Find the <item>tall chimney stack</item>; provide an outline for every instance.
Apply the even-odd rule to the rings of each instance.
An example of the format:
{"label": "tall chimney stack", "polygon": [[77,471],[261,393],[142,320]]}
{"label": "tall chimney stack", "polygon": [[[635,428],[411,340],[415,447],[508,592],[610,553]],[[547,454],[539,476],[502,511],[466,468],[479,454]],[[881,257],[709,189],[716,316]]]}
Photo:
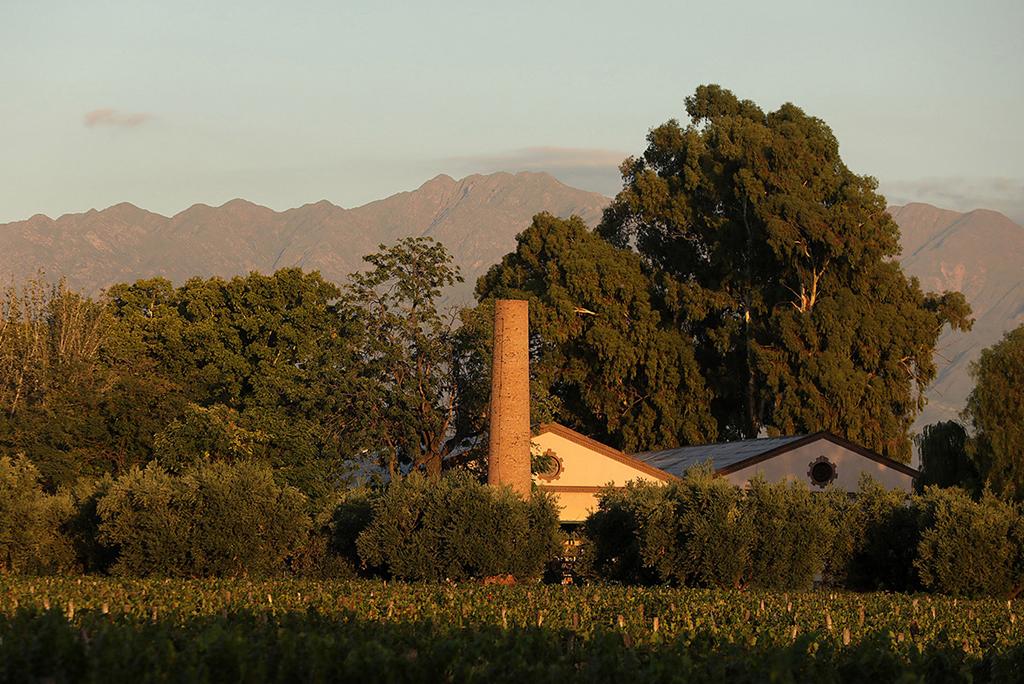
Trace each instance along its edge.
{"label": "tall chimney stack", "polygon": [[531,489],[530,448],[531,441],[529,395],[528,301],[522,300],[495,300],[495,307],[490,415],[488,481],[490,485],[508,484],[525,499],[529,498]]}

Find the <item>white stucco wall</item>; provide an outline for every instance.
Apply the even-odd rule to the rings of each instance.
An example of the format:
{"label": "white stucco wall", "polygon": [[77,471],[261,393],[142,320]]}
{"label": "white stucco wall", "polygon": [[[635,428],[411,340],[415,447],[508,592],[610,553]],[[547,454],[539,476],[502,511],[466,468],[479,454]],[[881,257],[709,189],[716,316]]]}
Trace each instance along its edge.
{"label": "white stucco wall", "polygon": [[532,437],[532,449],[535,454],[542,454],[550,450],[562,463],[562,470],[556,479],[547,480],[534,475],[534,482],[556,494],[560,508],[560,520],[564,522],[582,522],[597,506],[596,493],[609,483],[620,487],[633,480],[646,480],[658,482],[662,480],[558,434],[548,432]]}
{"label": "white stucco wall", "polygon": [[825,439],[820,439],[812,443],[805,445],[725,476],[732,483],[743,487],[755,474],[762,473],[768,481],[779,481],[785,478],[795,479],[804,483],[814,492],[823,489],[813,484],[808,472],[811,464],[821,456],[825,456],[835,467],[837,477],[833,483],[834,487],[853,493],[859,492],[858,482],[862,473],[868,473],[887,489],[900,488],[908,492],[912,491],[913,477]]}

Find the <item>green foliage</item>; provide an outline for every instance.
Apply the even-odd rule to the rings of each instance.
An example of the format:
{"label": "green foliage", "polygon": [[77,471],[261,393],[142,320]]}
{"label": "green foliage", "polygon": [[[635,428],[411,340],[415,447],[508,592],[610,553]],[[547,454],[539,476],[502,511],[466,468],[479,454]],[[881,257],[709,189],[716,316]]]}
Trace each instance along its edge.
{"label": "green foliage", "polygon": [[376,491],[369,488],[361,486],[349,490],[339,495],[335,504],[332,508],[327,526],[330,541],[328,549],[354,568],[358,568],[362,565],[357,544],[358,537],[368,526],[373,519]]}
{"label": "green foliage", "polygon": [[922,584],[929,589],[959,596],[1016,596],[1024,587],[1024,520],[1018,505],[1002,501],[987,492],[980,502],[973,501],[965,491],[956,488],[944,489],[929,487],[917,505],[921,508],[922,530],[915,567],[919,570]]}
{"label": "green foliage", "polygon": [[752,479],[745,494],[743,516],[753,522],[753,537],[751,545],[749,575],[758,586],[776,589],[800,589],[810,585],[815,575],[822,572],[832,547],[835,530],[828,510],[836,499],[810,491],[801,483],[771,483],[759,476]]}
{"label": "green foliage", "polygon": [[39,470],[26,458],[2,456],[0,460],[0,573],[45,573],[66,572],[74,569],[74,555],[71,547],[58,531],[59,525],[70,516],[70,501],[63,495],[48,495],[43,491]]}
{"label": "green foliage", "polygon": [[[178,289],[160,278],[112,286],[101,305],[68,291],[63,283],[47,285],[41,275],[20,289],[11,286],[0,297],[0,455],[23,453],[37,463],[49,490],[74,483],[78,477],[121,472],[154,458],[155,437],[177,421],[171,432],[195,432],[198,409],[233,412],[231,421],[244,430],[271,434],[260,457],[272,462],[289,482],[300,484],[316,496],[326,494],[349,452],[342,439],[346,429],[340,407],[356,363],[352,325],[336,302],[341,292],[317,274],[303,274],[300,269],[283,269],[272,276],[254,274],[229,280],[194,278]],[[176,457],[188,462],[207,451],[199,434],[191,436],[193,453],[182,453],[190,438],[181,433],[164,442],[177,449]],[[186,415],[188,403],[198,405]]]}
{"label": "green foliage", "polygon": [[532,371],[544,393],[556,398],[555,420],[629,452],[713,441],[716,433],[708,408],[710,397],[696,362],[690,338],[662,313],[666,306],[659,286],[635,252],[615,247],[590,231],[579,217],[564,220],[544,213],[536,215],[531,226],[517,237],[517,248],[479,280],[476,290],[482,316],[491,316],[491,301],[503,297],[530,300],[531,355]]}
{"label": "green foliage", "polygon": [[60,527],[60,532],[73,549],[77,567],[87,574],[107,574],[117,559],[118,549],[101,543],[100,538],[99,527],[102,521],[97,509],[100,501],[107,495],[114,484],[114,478],[108,473],[99,478],[79,480],[74,486],[62,490],[61,494],[70,500],[70,514]]}
{"label": "green foliage", "polygon": [[743,588],[750,580],[749,571],[755,522],[743,513],[743,492],[724,479],[714,477],[710,468],[695,468],[687,472],[681,482],[671,485],[673,491],[670,495],[675,505],[676,527],[676,541],[680,548],[675,556],[682,561],[680,565],[662,570],[663,575],[675,578],[680,584],[692,586],[709,586],[727,588]]}
{"label": "green foliage", "polygon": [[175,420],[155,438],[154,454],[161,466],[173,472],[177,472],[204,459],[212,459],[234,461],[240,459],[252,459],[257,449],[268,441],[268,434],[240,427],[238,413],[223,405],[218,405],[208,408],[189,403],[183,420]]}
{"label": "green foliage", "polygon": [[304,274],[299,268],[285,268],[268,277],[254,272],[247,277],[192,279],[177,290],[161,278],[114,286],[108,293],[109,308],[118,324],[106,348],[110,356],[137,381],[134,387],[146,397],[167,397],[176,408],[176,415],[165,416],[152,432],[160,437],[150,453],[176,469],[208,453],[211,458],[257,458],[273,465],[287,482],[300,486],[312,497],[326,496],[350,452],[344,438],[350,417],[341,411],[357,363],[354,324],[337,301],[342,292],[315,273]]}
{"label": "green foliage", "polygon": [[12,456],[22,453],[36,463],[47,487],[52,491],[59,485],[72,483],[78,475],[100,472],[116,459],[116,437],[107,427],[106,393],[116,380],[102,360],[101,346],[112,322],[102,307],[67,289],[64,280],[49,285],[41,273],[19,288],[11,284],[0,296],[0,453]]}
{"label": "green foliage", "polygon": [[170,475],[153,462],[144,469],[135,468],[117,480],[97,505],[100,542],[119,549],[118,559],[112,568],[113,573],[126,575],[191,576],[266,574],[278,572],[283,568],[284,559],[304,543],[310,524],[303,496],[295,489],[276,485],[269,467],[250,461],[233,463],[205,461],[187,470],[180,476]]}
{"label": "green foliage", "polygon": [[783,483],[771,484],[757,477],[746,492],[702,468],[688,471],[682,479],[665,486],[634,481],[622,490],[606,489],[599,498],[599,509],[587,519],[584,530],[588,541],[587,561],[596,577],[618,582],[648,584],[670,582],[677,585],[731,588],[754,586],[789,589],[809,587],[815,574],[822,571],[833,540],[834,528],[829,509],[834,499],[812,494],[805,487]]}
{"label": "green foliage", "polygon": [[510,574],[519,579],[536,579],[561,550],[561,538],[558,528],[557,509],[552,500],[542,492],[536,492],[525,502],[507,487],[494,488],[480,483],[465,473],[454,472],[446,477],[432,480],[415,473],[405,478],[392,481],[372,503],[372,521],[357,537],[358,552],[365,566],[381,569],[399,579],[452,580]]}
{"label": "green foliage", "polygon": [[971,372],[977,384],[968,399],[965,413],[974,427],[975,437],[968,444],[969,453],[986,484],[995,492],[1018,501],[1024,500],[1024,325],[1006,333],[1001,341],[989,349],[983,350],[978,361],[971,364]]}
{"label": "green foliage", "polygon": [[825,429],[843,435],[899,462],[910,458],[909,427],[923,404],[922,393],[936,374],[931,354],[944,324],[967,328],[969,309],[961,293],[923,294],[916,280],[906,278],[894,258],[898,252],[898,232],[872,177],[854,175],[841,161],[838,142],[826,124],[789,103],[769,113],[717,86],[701,86],[686,103],[691,123],[684,128],[675,119],[651,131],[644,156],[626,160],[622,167],[625,186],[608,210],[598,232],[619,247],[634,246],[662,284],[668,309],[686,336],[694,340],[697,364],[704,370],[720,435],[755,437],[763,428],[774,434],[799,434]]}
{"label": "green foliage", "polygon": [[351,274],[351,282],[345,289],[345,302],[359,326],[361,368],[349,396],[348,414],[354,417],[353,437],[395,475],[399,466],[410,465],[436,477],[441,471],[443,459],[465,436],[455,433],[460,406],[455,339],[455,313],[446,315],[437,309],[442,289],[463,280],[443,246],[429,238],[404,238],[389,248],[380,244],[381,252],[363,257],[375,267],[366,273]]}
{"label": "green foliage", "polygon": [[968,433],[962,425],[955,421],[946,421],[924,427],[922,434],[914,438],[919,449],[920,459],[919,474],[914,483],[916,493],[922,493],[927,486],[948,487],[959,487],[974,493],[980,493],[982,488],[980,475],[976,465],[967,454]]}
{"label": "green foliage", "polygon": [[584,552],[582,560],[585,575],[617,583],[651,585],[659,583],[662,579],[659,566],[671,568],[680,563],[673,525],[672,505],[667,495],[669,488],[658,484],[638,480],[629,482],[621,489],[607,487],[598,495],[598,508],[584,522]]}
{"label": "green foliage", "polygon": [[906,492],[899,489],[887,490],[873,478],[862,475],[855,507],[848,511],[848,519],[843,531],[848,537],[839,544],[848,550],[848,565],[836,568],[837,574],[847,577],[845,586],[858,590],[912,591],[919,589],[919,578],[914,565],[920,538],[920,528],[917,513],[909,504]]}

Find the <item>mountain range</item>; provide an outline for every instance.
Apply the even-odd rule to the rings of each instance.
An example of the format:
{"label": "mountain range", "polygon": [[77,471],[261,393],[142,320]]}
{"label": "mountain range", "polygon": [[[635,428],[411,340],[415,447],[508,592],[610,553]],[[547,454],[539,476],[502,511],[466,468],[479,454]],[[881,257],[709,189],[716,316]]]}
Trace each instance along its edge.
{"label": "mountain range", "polygon": [[477,278],[515,246],[515,235],[527,227],[535,214],[545,210],[565,218],[575,213],[593,226],[610,200],[606,196],[569,188],[548,174],[523,172],[518,174],[473,175],[458,181],[441,174],[411,192],[405,192],[349,210],[324,201],[280,212],[238,198],[218,207],[197,204],[169,218],[124,203],[99,211],[65,215],[55,220],[39,214],[25,221],[0,224],[0,272],[20,283],[43,267],[49,278],[65,277],[70,288],[96,296],[111,284],[161,276],[179,285],[192,276],[230,277],[255,271],[268,274],[288,265],[319,271],[325,279],[338,284],[366,266],[361,258],[405,236],[428,236],[445,245],[461,269],[466,282],[455,293],[468,304]]}
{"label": "mountain range", "polygon": [[[568,187],[546,173],[472,175],[459,180],[441,174],[416,189],[348,210],[325,201],[279,212],[237,198],[219,207],[197,204],[169,218],[126,204],[51,219],[39,214],[27,220],[0,225],[0,273],[20,284],[43,268],[50,280],[63,275],[71,289],[96,296],[112,284],[160,276],[180,285],[189,277],[231,276],[256,271],[268,274],[288,265],[321,272],[324,278],[337,284],[366,266],[361,257],[406,236],[429,236],[446,245],[467,281],[448,296],[450,304],[471,305],[474,281],[515,246],[515,238],[541,210],[560,216],[578,215],[593,227],[610,198]],[[914,427],[956,417],[973,385],[967,368],[983,349],[1000,340],[1003,332],[1024,322],[1024,229],[1000,213],[981,209],[963,214],[922,204],[889,207],[901,230],[901,264],[908,274],[918,277],[926,291],[957,290],[963,292],[973,307],[976,323],[970,333],[947,333],[940,338],[937,354],[938,376],[928,394],[929,404]]]}

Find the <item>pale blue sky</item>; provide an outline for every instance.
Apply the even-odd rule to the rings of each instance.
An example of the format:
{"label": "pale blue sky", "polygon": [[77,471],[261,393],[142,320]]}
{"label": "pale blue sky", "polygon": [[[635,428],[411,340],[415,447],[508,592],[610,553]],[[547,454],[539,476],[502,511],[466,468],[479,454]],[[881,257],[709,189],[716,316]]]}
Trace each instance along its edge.
{"label": "pale blue sky", "polygon": [[519,1],[347,3],[306,0],[4,0],[0,13],[0,222],[104,208],[123,200],[168,216],[199,202],[217,206],[237,196],[279,210],[325,199],[348,208],[414,188],[441,172],[455,177],[497,171],[546,170],[570,185],[611,195],[620,187],[616,167],[626,155],[643,153],[646,132],[670,118],[685,118],[684,99],[700,84],[717,83],[769,110],[789,100],[833,127],[848,167],[878,177],[884,193],[895,203],[919,200],[953,209],[994,208],[1024,223],[1024,75],[1024,1],[837,2],[795,0],[690,2]]}

